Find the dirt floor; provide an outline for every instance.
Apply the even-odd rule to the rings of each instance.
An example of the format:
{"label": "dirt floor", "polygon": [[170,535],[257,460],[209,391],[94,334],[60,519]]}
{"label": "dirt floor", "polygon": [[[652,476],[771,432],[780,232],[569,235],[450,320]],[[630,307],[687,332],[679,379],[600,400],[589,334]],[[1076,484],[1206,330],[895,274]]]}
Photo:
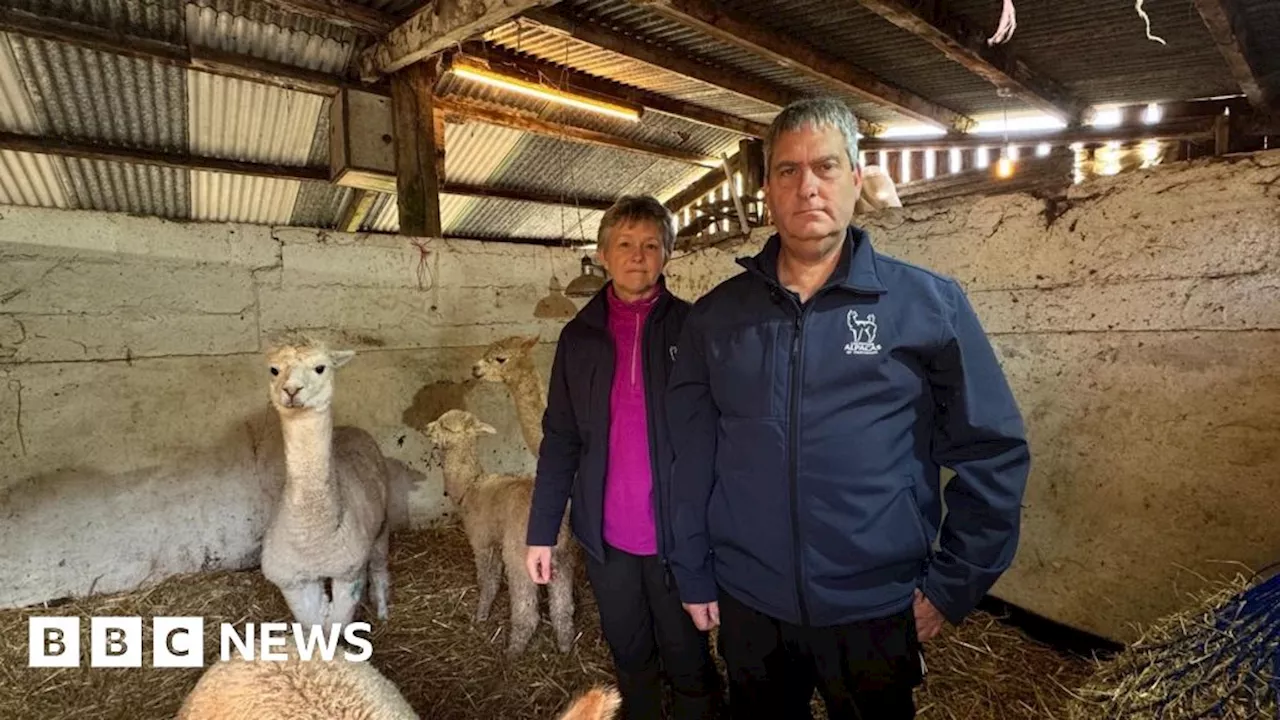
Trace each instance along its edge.
{"label": "dirt floor", "polygon": [[[549,624],[544,622],[523,657],[512,663],[503,658],[508,628],[505,587],[487,623],[472,623],[476,595],[471,553],[458,526],[437,529],[402,533],[392,538],[392,615],[386,624],[374,623],[372,662],[395,684],[424,719],[552,718],[571,698],[593,684],[611,681],[611,664],[598,627],[595,604],[581,576],[577,596],[577,642],[567,656],[556,652]],[[27,618],[33,615],[142,616],[145,630],[152,616],[203,616],[206,621],[206,661],[211,663],[218,654],[216,623],[288,621],[288,612],[278,592],[255,571],[208,573],[177,577],[138,592],[65,603],[55,607],[0,611],[0,718],[7,720],[115,719],[144,720],[171,718],[204,669],[150,669],[150,649],[144,649],[143,669],[87,669],[87,627],[82,627],[82,668],[70,669],[27,669]],[[917,693],[920,720],[974,720],[1061,717],[1072,688],[1078,687],[1091,670],[1089,659],[1057,653],[989,614],[980,612],[930,643],[927,654],[929,680]],[[824,716],[815,700],[816,716]]]}

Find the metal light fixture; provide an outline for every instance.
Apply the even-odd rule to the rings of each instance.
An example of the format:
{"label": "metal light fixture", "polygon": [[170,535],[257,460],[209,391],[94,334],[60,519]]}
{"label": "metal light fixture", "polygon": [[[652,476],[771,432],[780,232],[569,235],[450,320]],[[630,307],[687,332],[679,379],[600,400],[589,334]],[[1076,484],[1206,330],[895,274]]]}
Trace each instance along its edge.
{"label": "metal light fixture", "polygon": [[640,120],[642,109],[563,90],[551,86],[495,71],[475,59],[460,55],[452,60],[451,71],[458,76],[510,91],[545,100],[634,122]]}
{"label": "metal light fixture", "polygon": [[604,270],[593,262],[590,256],[584,255],[581,262],[581,274],[569,283],[564,294],[570,297],[592,297],[603,288],[606,283]]}
{"label": "metal light fixture", "polygon": [[558,278],[553,274],[549,287],[549,293],[538,301],[534,310],[534,317],[542,319],[564,319],[574,317],[578,310],[574,302],[564,295]]}

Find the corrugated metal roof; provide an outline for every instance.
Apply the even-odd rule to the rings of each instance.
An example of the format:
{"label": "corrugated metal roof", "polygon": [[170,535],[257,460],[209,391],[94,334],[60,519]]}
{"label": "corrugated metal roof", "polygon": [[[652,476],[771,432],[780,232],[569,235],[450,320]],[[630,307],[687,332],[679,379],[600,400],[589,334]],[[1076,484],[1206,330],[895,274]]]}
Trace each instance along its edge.
{"label": "corrugated metal roof", "polygon": [[296,226],[330,228],[335,227],[338,221],[339,215],[353,191],[352,189],[323,182],[303,182],[289,223]]}
{"label": "corrugated metal roof", "polygon": [[[1147,39],[1144,21],[1135,10],[1134,3],[1121,0],[1017,0],[1017,27],[1008,45],[1019,58],[1066,86],[1090,104],[1133,103],[1187,99],[1239,92],[1192,2],[1146,2],[1144,10],[1150,18],[1152,35],[1162,38],[1167,45]],[[953,0],[947,7],[979,27],[994,28],[998,22],[1001,4],[983,0]]]}
{"label": "corrugated metal roof", "polygon": [[193,154],[248,161],[302,166],[308,162],[323,100],[316,95],[189,70],[188,91],[191,123],[190,146]]}
{"label": "corrugated metal roof", "polygon": [[[804,39],[823,53],[861,68],[886,81],[958,112],[971,114],[1000,109],[1000,100],[993,85],[947,58],[925,41],[883,19],[854,2],[832,3],[826,0],[735,0],[732,7],[746,18],[791,36]],[[1010,112],[1022,109],[1024,103],[1010,100]],[[1018,20],[1022,20],[1022,3],[1018,2]]]}
{"label": "corrugated metal roof", "polygon": [[1268,90],[1272,98],[1280,97],[1280,4],[1273,0],[1237,0],[1236,4],[1248,30],[1251,48],[1249,60],[1261,82],[1269,85]]}
{"label": "corrugated metal roof", "polygon": [[445,174],[448,181],[466,184],[483,185],[489,182],[498,168],[503,164],[524,135],[521,131],[477,122],[446,123],[445,134]]}
{"label": "corrugated metal roof", "polygon": [[768,123],[779,110],[775,106],[722,90],[709,84],[648,65],[526,22],[512,22],[495,29],[486,35],[486,39],[508,49],[517,50],[546,61],[567,65],[579,71],[756,121]]}
{"label": "corrugated metal roof", "polygon": [[[575,0],[565,4],[565,9],[578,17],[587,18],[641,37],[679,53],[790,89],[794,93],[806,95],[835,93],[844,98],[860,117],[876,123],[902,123],[908,119],[898,113],[854,96],[836,92],[831,86],[738,48],[711,38],[682,24],[667,19],[641,6],[634,5],[626,0]],[[776,24],[776,19],[770,19],[769,24]]]}
{"label": "corrugated metal roof", "polygon": [[[399,231],[398,206],[395,195],[378,193],[369,215],[360,228],[362,232],[377,232],[394,233]],[[457,234],[458,220],[469,211],[479,199],[448,194],[441,194],[441,221],[443,233],[447,235]]]}
{"label": "corrugated metal roof", "polygon": [[301,185],[299,181],[225,174],[194,170],[191,174],[191,191],[192,217],[197,220],[267,224],[287,224],[292,217]]}
{"label": "corrugated metal roof", "polygon": [[186,146],[186,100],[184,94],[183,70],[144,60],[93,51],[61,43],[11,36],[11,45],[37,111],[47,132],[66,138],[84,139],[111,145],[182,151]]}
{"label": "corrugated metal roof", "polygon": [[346,68],[354,45],[355,35],[352,31],[304,16],[281,12],[255,0],[201,0],[186,6],[187,36],[192,44],[255,57],[329,73],[339,73]]}
{"label": "corrugated metal roof", "polygon": [[65,162],[68,169],[70,191],[75,199],[75,207],[86,209],[152,215],[174,219],[185,219],[191,217],[190,200],[190,173],[183,170],[146,165],[66,158]]}
{"label": "corrugated metal roof", "polygon": [[128,34],[180,43],[184,40],[184,0],[0,0],[0,7],[23,10],[40,15],[62,19]]}
{"label": "corrugated metal roof", "polygon": [[404,15],[423,6],[422,0],[346,0],[352,4],[359,5],[376,9],[395,15]]}
{"label": "corrugated metal roof", "polygon": [[61,179],[56,160],[48,156],[0,150],[0,204],[64,208],[70,207]]}

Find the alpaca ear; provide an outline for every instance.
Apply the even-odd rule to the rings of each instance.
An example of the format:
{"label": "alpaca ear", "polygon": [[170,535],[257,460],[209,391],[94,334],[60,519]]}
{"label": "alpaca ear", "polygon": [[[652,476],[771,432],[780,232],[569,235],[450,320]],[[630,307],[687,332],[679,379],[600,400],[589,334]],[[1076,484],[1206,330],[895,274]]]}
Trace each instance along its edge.
{"label": "alpaca ear", "polygon": [[477,421],[476,428],[479,432],[487,434],[497,434],[497,430],[490,425],[481,421]]}
{"label": "alpaca ear", "polygon": [[348,363],[355,356],[355,351],[349,350],[340,350],[331,352],[331,364],[335,367],[340,367]]}
{"label": "alpaca ear", "polygon": [[528,349],[533,347],[539,342],[539,338],[536,334],[535,336],[530,336],[525,338],[522,344],[525,349]]}

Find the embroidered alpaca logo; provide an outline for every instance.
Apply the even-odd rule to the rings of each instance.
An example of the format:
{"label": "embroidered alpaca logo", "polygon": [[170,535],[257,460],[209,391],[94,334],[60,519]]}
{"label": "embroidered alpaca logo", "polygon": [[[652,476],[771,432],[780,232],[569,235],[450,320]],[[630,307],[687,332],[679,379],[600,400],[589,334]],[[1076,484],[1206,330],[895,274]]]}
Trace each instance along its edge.
{"label": "embroidered alpaca logo", "polygon": [[675,362],[677,357],[678,351],[678,347],[675,345],[671,345],[669,348],[669,355],[672,362]]}
{"label": "embroidered alpaca logo", "polygon": [[873,355],[878,353],[882,346],[875,343],[878,329],[874,313],[870,314],[864,319],[859,319],[857,311],[849,310],[847,317],[847,324],[854,337],[851,341],[844,346],[845,354]]}

